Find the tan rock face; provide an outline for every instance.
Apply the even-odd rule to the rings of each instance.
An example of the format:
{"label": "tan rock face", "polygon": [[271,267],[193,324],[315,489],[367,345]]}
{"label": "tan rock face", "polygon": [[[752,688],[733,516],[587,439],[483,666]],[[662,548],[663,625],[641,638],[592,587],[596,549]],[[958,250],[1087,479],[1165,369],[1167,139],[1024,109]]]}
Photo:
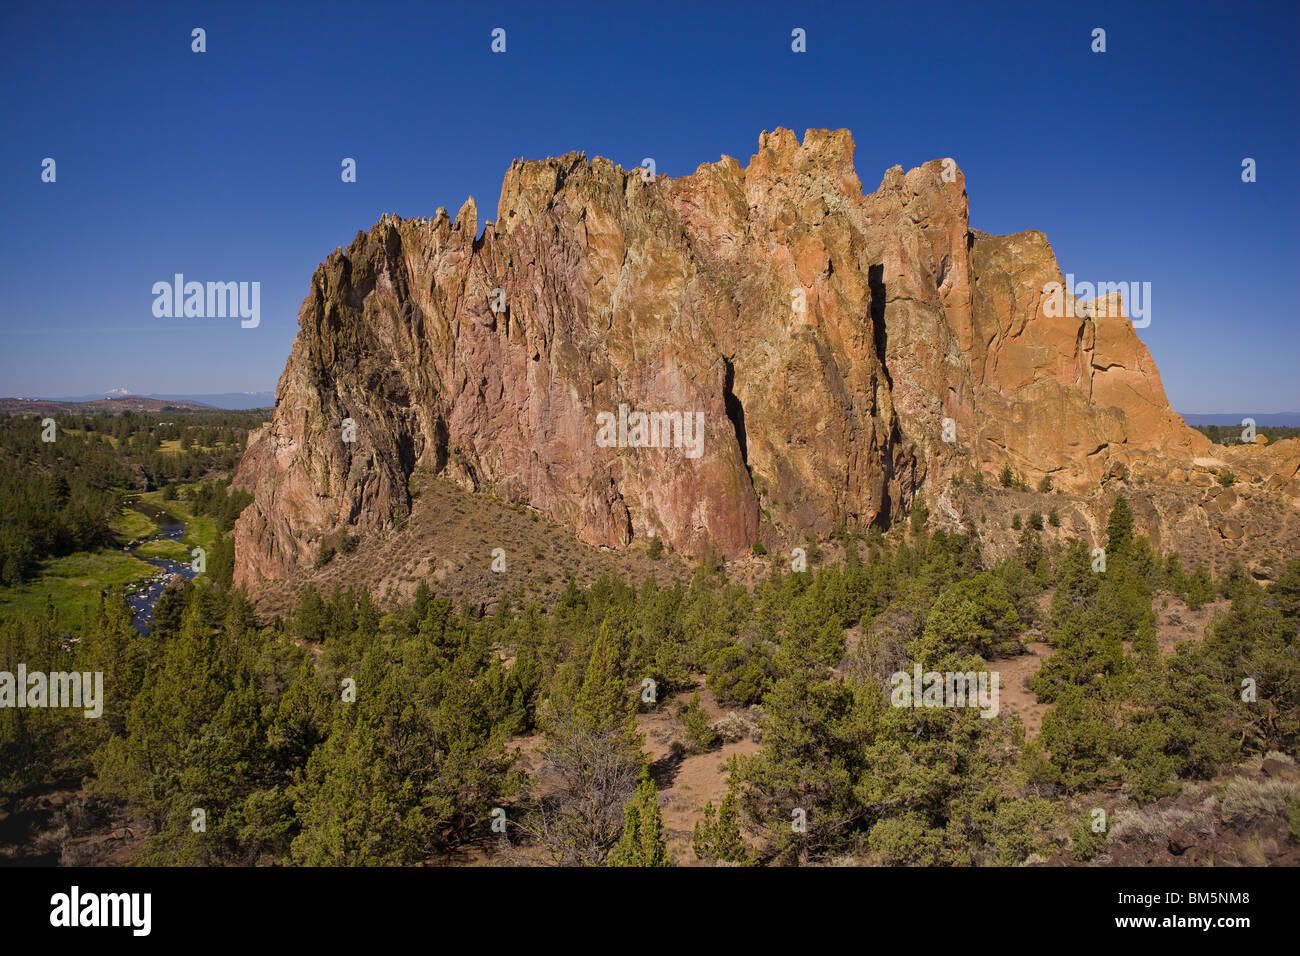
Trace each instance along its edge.
{"label": "tan rock face", "polygon": [[[410,510],[409,477],[417,466],[538,509],[592,544],[618,547],[654,534],[689,554],[711,544],[728,556],[751,546],[766,515],[779,527],[824,534],[838,521],[891,523],[927,481],[975,465],[992,474],[1007,460],[1030,480],[1051,473],[1063,487],[1093,487],[1115,468],[1139,461],[1157,473],[1216,450],[1170,410],[1151,357],[1125,318],[1049,318],[1042,289],[1063,277],[1045,238],[1038,232],[996,237],[970,231],[964,176],[949,162],[888,171],[876,192],[863,196],[848,131],[809,131],[803,140],[782,129],[764,134],[747,167],[728,157],[675,180],[576,155],[512,165],[505,178],[496,216],[479,237],[477,207],[471,198],[452,221],[442,209],[432,220],[386,217],[318,268],[299,315],[300,331],[279,384],[274,421],[252,441],[235,480],[256,496],[236,525],[236,583],[252,586],[310,564],[323,535],[371,533],[401,523]],[[698,447],[635,447],[599,441],[598,416],[621,407],[703,422]],[[1264,475],[1296,467],[1277,443]],[[942,441],[944,417],[956,421],[956,443]]]}

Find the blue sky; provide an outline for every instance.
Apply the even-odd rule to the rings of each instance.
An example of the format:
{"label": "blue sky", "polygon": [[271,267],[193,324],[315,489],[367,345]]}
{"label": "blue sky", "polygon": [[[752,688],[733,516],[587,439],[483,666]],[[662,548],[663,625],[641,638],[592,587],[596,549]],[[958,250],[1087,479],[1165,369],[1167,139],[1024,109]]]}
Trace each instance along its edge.
{"label": "blue sky", "polygon": [[[514,157],[539,158],[578,149],[631,167],[651,155],[661,173],[682,176],[726,153],[747,162],[763,129],[850,128],[863,187],[872,192],[886,169],[952,155],[965,172],[974,228],[996,233],[1040,228],[1077,279],[1152,282],[1152,325],[1142,331],[1178,411],[1300,411],[1299,340],[1293,294],[1300,242],[1300,183],[1297,179],[1300,15],[1295,4],[876,4],[726,3],[449,4],[287,3],[6,5],[0,16],[0,65],[6,105],[1,157],[0,395],[79,395],[125,385],[134,391],[195,394],[273,389],[284,366],[315,265],[387,211],[415,217],[477,197],[483,219],[493,217],[503,174]],[[261,325],[243,330],[238,320],[154,318],[151,287],[179,272],[189,279],[261,282]],[[340,182],[342,158],[357,159],[358,182]],[[807,30],[807,54],[790,52],[790,31]],[[507,53],[490,52],[492,28],[507,30]],[[206,29],[207,53],[190,52],[192,28]],[[1240,181],[1244,157],[1257,160],[1258,182]],[[1106,29],[1107,53],[1090,52],[1094,27]],[[44,157],[57,160],[57,182],[40,182]]]}

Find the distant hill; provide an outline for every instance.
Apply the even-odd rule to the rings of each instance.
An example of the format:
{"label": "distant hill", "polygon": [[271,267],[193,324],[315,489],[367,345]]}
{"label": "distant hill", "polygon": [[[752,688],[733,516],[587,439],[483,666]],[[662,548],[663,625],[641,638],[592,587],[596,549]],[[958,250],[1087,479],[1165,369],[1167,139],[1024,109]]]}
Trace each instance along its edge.
{"label": "distant hill", "polygon": [[173,405],[195,405],[230,410],[242,410],[273,407],[275,400],[275,391],[246,392],[190,395],[150,393],[142,396],[132,395],[121,389],[113,389],[106,393],[80,396],[52,398],[47,401],[63,403],[85,403],[101,401],[107,397],[115,401],[128,397],[134,399],[142,398],[153,399]]}
{"label": "distant hill", "polygon": [[62,412],[88,413],[103,412],[117,414],[125,411],[155,413],[168,408],[179,408],[198,411],[204,410],[215,411],[213,406],[187,401],[171,401],[139,396],[125,396],[112,398],[98,398],[84,401],[34,398],[0,398],[0,414],[12,415],[33,414],[52,414]]}
{"label": "distant hill", "polygon": [[1300,427],[1300,412],[1284,412],[1280,413],[1189,413],[1182,416],[1189,426],[1210,425],[1240,425],[1245,418],[1252,418],[1257,426],[1286,427]]}

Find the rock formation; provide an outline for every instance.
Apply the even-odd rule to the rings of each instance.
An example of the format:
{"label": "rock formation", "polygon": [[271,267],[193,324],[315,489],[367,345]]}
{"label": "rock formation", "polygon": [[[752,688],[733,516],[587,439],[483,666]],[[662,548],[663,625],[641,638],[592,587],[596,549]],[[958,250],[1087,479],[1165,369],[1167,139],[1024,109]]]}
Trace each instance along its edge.
{"label": "rock formation", "polygon": [[[675,180],[578,154],[513,164],[505,177],[495,221],[481,225],[473,198],[452,218],[404,219],[388,215],[317,269],[299,315],[300,330],[278,387],[274,420],[252,439],[235,481],[256,495],[236,525],[236,583],[253,586],[310,565],[322,538],[343,532],[363,536],[401,523],[412,507],[408,481],[417,468],[537,509],[591,544],[615,548],[655,535],[688,554],[710,545],[731,556],[758,540],[762,524],[825,535],[839,522],[888,524],[953,476],[1011,466],[1031,484],[1049,474],[1058,488],[1085,495],[1121,473],[1189,483],[1192,472],[1232,468],[1241,478],[1269,478],[1297,494],[1297,442],[1228,449],[1213,445],[1170,410],[1154,363],[1114,296],[1054,314],[1044,287],[1064,279],[1045,236],[1034,231],[999,237],[971,231],[964,177],[950,160],[888,171],[876,192],[863,196],[848,131],[808,130],[803,141],[782,128],[764,135],[747,167],[728,157]],[[635,447],[636,427],[615,448],[598,441],[598,414],[620,415],[637,412],[702,414],[703,432],[698,458],[683,447]]]}

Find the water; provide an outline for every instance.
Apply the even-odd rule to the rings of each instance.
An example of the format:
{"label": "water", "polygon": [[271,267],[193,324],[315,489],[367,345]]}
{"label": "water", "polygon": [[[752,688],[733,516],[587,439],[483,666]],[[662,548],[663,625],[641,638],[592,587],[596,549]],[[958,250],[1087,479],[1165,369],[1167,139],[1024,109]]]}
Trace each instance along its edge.
{"label": "water", "polygon": [[197,576],[190,563],[182,563],[169,559],[148,557],[134,553],[138,547],[151,541],[168,540],[179,541],[184,533],[184,524],[165,520],[173,517],[165,512],[151,510],[145,503],[135,503],[134,507],[151,518],[161,523],[161,531],[156,537],[139,543],[135,548],[124,549],[139,559],[159,569],[158,573],[141,584],[137,590],[127,594],[127,600],[133,611],[133,625],[139,634],[147,635],[153,626],[153,609],[166,588],[167,581],[176,573],[190,580]]}

